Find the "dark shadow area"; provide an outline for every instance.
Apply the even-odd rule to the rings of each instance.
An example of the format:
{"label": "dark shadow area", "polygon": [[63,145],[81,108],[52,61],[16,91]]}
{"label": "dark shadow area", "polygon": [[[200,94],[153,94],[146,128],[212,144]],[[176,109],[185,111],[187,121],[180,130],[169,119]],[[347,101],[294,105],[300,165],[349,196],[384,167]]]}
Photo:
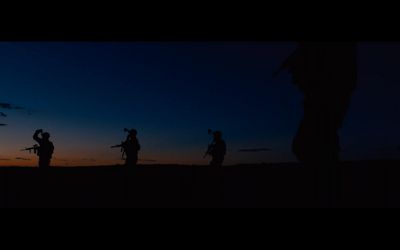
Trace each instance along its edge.
{"label": "dark shadow area", "polygon": [[223,168],[182,166],[138,166],[134,168],[117,167],[67,168],[38,169],[32,168],[0,168],[0,207],[7,207],[400,207],[400,202],[399,161],[367,161],[363,162],[344,162],[337,166],[336,170],[341,176],[340,182],[336,181],[329,191],[334,195],[327,198],[318,193],[327,191],[320,189],[321,185],[316,177],[322,174],[300,164],[247,165],[227,167]]}

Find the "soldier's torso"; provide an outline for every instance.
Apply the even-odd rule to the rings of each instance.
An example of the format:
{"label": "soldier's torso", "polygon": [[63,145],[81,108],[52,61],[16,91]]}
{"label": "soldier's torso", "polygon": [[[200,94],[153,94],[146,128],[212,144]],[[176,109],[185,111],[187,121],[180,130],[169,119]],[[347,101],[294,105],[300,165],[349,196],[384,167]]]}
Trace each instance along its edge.
{"label": "soldier's torso", "polygon": [[129,141],[131,140],[124,142],[124,147],[127,157],[136,156],[138,155],[138,151],[140,150],[140,146],[138,141]]}
{"label": "soldier's torso", "polygon": [[224,141],[220,141],[215,143],[212,145],[212,150],[211,155],[214,157],[223,157],[225,155],[226,151],[226,145]]}
{"label": "soldier's torso", "polygon": [[353,91],[356,85],[357,77],[357,50],[356,43],[301,43],[289,61],[288,69],[293,78],[293,83],[299,86],[300,90],[305,93],[320,92],[349,92]]}
{"label": "soldier's torso", "polygon": [[54,146],[52,142],[42,142],[38,150],[38,156],[44,157],[47,158],[52,158],[53,153],[54,149]]}

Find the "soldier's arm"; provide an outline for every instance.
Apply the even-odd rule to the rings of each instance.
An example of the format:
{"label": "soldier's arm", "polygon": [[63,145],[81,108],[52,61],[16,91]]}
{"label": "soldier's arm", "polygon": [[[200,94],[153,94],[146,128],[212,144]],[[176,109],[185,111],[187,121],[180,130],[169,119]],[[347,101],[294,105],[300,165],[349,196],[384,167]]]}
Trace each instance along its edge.
{"label": "soldier's arm", "polygon": [[40,137],[39,138],[40,131],[36,131],[34,135],[33,134],[33,139],[40,144],[42,141]]}
{"label": "soldier's arm", "polygon": [[275,77],[281,72],[286,70],[290,71],[291,68],[298,63],[299,63],[299,59],[303,56],[305,48],[304,45],[300,44],[298,44],[297,48],[282,62],[279,68],[273,74],[274,78]]}

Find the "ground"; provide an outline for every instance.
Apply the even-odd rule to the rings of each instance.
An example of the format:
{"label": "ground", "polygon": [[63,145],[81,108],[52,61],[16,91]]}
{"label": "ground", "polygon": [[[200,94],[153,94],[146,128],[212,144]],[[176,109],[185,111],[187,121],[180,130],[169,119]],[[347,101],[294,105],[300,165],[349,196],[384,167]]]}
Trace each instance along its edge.
{"label": "ground", "polygon": [[59,167],[44,171],[36,168],[0,168],[0,207],[7,207],[400,207],[400,160],[346,162],[334,167],[322,166],[306,166],[298,164],[245,165],[224,167],[220,169],[203,166],[175,166],[171,165],[147,166],[140,166],[130,169],[120,166],[101,167],[67,168]]}

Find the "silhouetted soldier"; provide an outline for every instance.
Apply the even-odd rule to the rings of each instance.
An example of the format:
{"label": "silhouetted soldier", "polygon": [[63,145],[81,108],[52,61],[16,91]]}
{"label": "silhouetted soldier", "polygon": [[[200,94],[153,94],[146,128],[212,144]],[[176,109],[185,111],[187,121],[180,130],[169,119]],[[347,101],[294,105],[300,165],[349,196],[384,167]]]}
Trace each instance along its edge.
{"label": "silhouetted soldier", "polygon": [[315,183],[319,203],[324,206],[333,206],[340,196],[341,177],[340,170],[336,165],[340,158],[340,141],[338,132],[342,125],[349,107],[352,94],[357,84],[357,48],[356,43],[342,42],[327,42],[323,43],[305,42],[299,44],[296,50],[281,67],[292,74],[292,82],[298,86],[304,97],[304,116],[294,140],[292,149],[299,161],[305,162],[309,166],[313,167],[317,178]]}
{"label": "silhouetted soldier", "polygon": [[138,152],[140,151],[141,147],[137,138],[137,130],[133,129],[128,131],[130,132],[129,133],[127,137],[126,141],[121,144],[122,147],[125,152],[126,156],[126,160],[125,165],[128,166],[136,166],[138,161]]}
{"label": "silhouetted soldier", "polygon": [[208,154],[212,156],[212,161],[210,162],[210,166],[222,166],[226,153],[226,144],[224,140],[222,140],[222,132],[220,131],[217,131],[213,132],[213,141],[211,145],[210,144],[206,154]]}
{"label": "silhouetted soldier", "polygon": [[341,127],[350,104],[352,93],[356,86],[357,82],[357,58],[356,43],[328,43],[317,43],[308,42],[304,43],[299,43],[298,47],[294,53],[290,56],[282,66],[282,69],[288,70],[292,75],[292,82],[297,85],[304,96],[304,116],[293,142],[293,151],[299,160],[305,162],[335,162],[339,161],[340,146],[338,131]]}
{"label": "silhouetted soldier", "polygon": [[[42,168],[46,168],[50,167],[50,163],[54,152],[54,147],[53,143],[49,140],[50,138],[50,134],[46,132],[44,134],[42,129],[38,130],[37,129],[34,135],[33,134],[33,139],[37,142],[38,142],[39,146],[37,149],[37,154],[39,157],[39,167]],[[41,135],[41,138],[38,136]]]}

